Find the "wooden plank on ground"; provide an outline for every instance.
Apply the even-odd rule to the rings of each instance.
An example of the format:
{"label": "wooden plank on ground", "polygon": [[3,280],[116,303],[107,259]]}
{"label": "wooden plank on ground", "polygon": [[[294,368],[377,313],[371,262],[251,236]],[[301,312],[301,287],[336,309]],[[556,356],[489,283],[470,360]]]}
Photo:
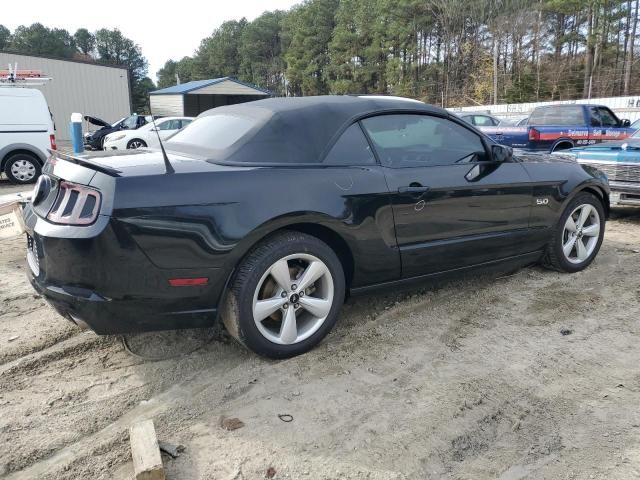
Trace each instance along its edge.
{"label": "wooden plank on ground", "polygon": [[153,422],[152,420],[146,420],[134,424],[130,428],[130,440],[134,471],[134,478],[137,480],[165,480],[165,471],[163,465]]}

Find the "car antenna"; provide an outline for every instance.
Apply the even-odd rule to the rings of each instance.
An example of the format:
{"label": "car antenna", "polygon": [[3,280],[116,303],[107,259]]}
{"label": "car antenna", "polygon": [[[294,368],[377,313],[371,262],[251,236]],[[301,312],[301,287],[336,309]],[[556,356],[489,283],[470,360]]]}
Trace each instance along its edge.
{"label": "car antenna", "polygon": [[155,123],[155,119],[152,112],[151,106],[151,102],[149,100],[148,107],[149,105],[149,110],[151,117],[151,121],[153,125],[153,129],[157,136],[163,157],[164,162],[166,171],[167,174],[171,174],[175,173],[175,170],[171,164],[168,157],[162,142],[159,132]]}

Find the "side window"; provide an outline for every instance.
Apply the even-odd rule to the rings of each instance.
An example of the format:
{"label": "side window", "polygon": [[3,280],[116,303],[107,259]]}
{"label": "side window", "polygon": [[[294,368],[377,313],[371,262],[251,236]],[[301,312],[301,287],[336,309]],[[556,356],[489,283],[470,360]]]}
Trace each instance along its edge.
{"label": "side window", "polygon": [[474,125],[479,126],[495,126],[496,124],[492,118],[484,115],[476,115],[474,118]]}
{"label": "side window", "polygon": [[190,124],[193,121],[189,119],[184,119],[182,120],[181,121],[181,127],[179,128],[183,128]]}
{"label": "side window", "polygon": [[602,126],[602,122],[600,114],[597,108],[595,107],[591,107],[590,110],[591,119],[590,124],[593,127],[598,127]]}
{"label": "side window", "polygon": [[583,107],[578,105],[572,106],[545,107],[539,108],[534,110],[528,123],[532,125],[560,125],[564,126],[575,125],[584,125],[584,118]]}
{"label": "side window", "polygon": [[368,118],[362,121],[363,126],[372,140],[383,165],[395,168],[420,167],[428,166],[447,165],[472,161],[482,161],[487,160],[486,151],[480,136],[464,127],[448,119],[425,115],[385,115]]}
{"label": "side window", "polygon": [[137,126],[137,116],[131,116],[127,118],[122,122],[122,128],[125,129],[135,129]]}
{"label": "side window", "polygon": [[367,141],[359,125],[357,123],[348,127],[331,149],[325,158],[323,163],[330,165],[371,165],[376,163],[375,158]]}
{"label": "side window", "polygon": [[163,122],[158,125],[158,130],[162,131],[165,130],[176,130],[180,128],[180,121],[178,120],[170,120]]}
{"label": "side window", "polygon": [[558,109],[559,115],[558,114],[557,124],[562,125],[584,125],[584,117],[583,108],[579,106],[571,107],[565,107]]}
{"label": "side window", "polygon": [[618,120],[612,112],[608,109],[603,107],[599,107],[598,110],[603,127],[617,127],[619,124]]}
{"label": "side window", "polygon": [[466,116],[461,117],[464,121],[470,124],[475,124],[474,117],[470,115],[468,115]]}

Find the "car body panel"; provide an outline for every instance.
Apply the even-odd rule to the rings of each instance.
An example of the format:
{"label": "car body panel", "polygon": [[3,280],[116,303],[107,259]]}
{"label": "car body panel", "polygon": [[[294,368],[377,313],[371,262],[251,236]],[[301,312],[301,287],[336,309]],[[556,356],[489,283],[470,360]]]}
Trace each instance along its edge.
{"label": "car body panel", "polygon": [[607,176],[611,192],[611,205],[640,205],[640,136],[637,131],[633,136],[621,141],[613,142],[604,142],[600,144],[574,148],[563,153],[575,159],[581,164],[600,170]]}
{"label": "car body panel", "polygon": [[52,139],[55,143],[55,126],[46,99],[41,91],[31,88],[1,88],[0,93],[0,172],[4,172],[6,163],[14,153],[24,151],[32,153],[43,165],[48,155],[49,149],[53,148]]}
{"label": "car body panel", "polygon": [[[163,128],[167,122],[178,121],[192,121],[194,117],[165,117],[146,124],[134,130],[122,130],[107,134],[104,139],[103,146],[103,150],[126,150],[130,141],[138,139],[143,141],[150,148],[159,148],[158,135],[163,141],[181,129],[178,128],[172,129],[167,129]],[[153,129],[155,124],[159,131]]]}
{"label": "car body panel", "polygon": [[[96,126],[102,125],[102,127],[96,130],[87,132],[84,135],[84,146],[90,150],[101,150],[102,148],[104,138],[111,133],[119,131],[130,130],[134,130],[146,124],[151,120],[151,116],[133,114],[120,120],[114,124],[110,124],[103,120],[95,117],[85,116],[85,119]],[[127,124],[131,124],[132,128],[128,128]]]}
{"label": "car body panel", "polygon": [[87,115],[85,115],[84,118],[86,121],[93,125],[101,127],[110,127],[113,125],[112,124],[101,119],[100,118]]}
{"label": "car body panel", "polygon": [[[564,149],[582,145],[596,144],[604,141],[624,139],[632,134],[636,129],[622,126],[622,120],[617,127],[592,126],[591,108],[609,108],[598,105],[582,104],[556,104],[539,107],[531,115],[525,126],[501,128],[502,127],[480,127],[482,131],[498,143],[516,148],[534,152],[552,152],[557,149]],[[580,116],[582,120],[571,125],[561,124],[556,125],[548,123],[544,124],[536,124],[534,116],[537,111],[550,111],[554,109],[562,109],[567,107],[579,107],[582,111]],[[536,132],[536,136],[529,136],[532,131]]]}
{"label": "car body panel", "polygon": [[[478,263],[534,251],[540,248],[539,244],[528,244],[527,233],[532,195],[532,185],[530,177],[520,163],[488,163],[482,163],[399,169],[389,169],[388,180],[392,195],[397,239],[402,254],[403,276],[408,277],[461,267],[469,263]],[[428,187],[428,191],[420,196],[398,192],[401,186],[419,183]]]}
{"label": "car body panel", "polygon": [[[349,290],[356,292],[435,274],[516,258],[532,261],[541,256],[564,205],[578,189],[592,186],[607,195],[607,184],[599,172],[566,159],[549,156],[517,157],[503,163],[493,161],[451,165],[426,172],[413,168],[396,169],[380,165],[262,164],[208,160],[169,148],[166,161],[161,151],[145,149],[72,156],[60,152],[46,163],[43,172],[52,179],[53,185],[42,203],[25,207],[25,223],[40,269],[27,269],[32,283],[60,313],[103,333],[207,326],[215,321],[225,290],[238,264],[262,240],[277,231],[291,229],[317,236],[331,245],[343,264]],[[57,196],[57,185],[62,179],[98,190],[102,196],[96,221],[83,227],[54,224],[46,218],[49,206]],[[405,113],[410,110],[462,122],[441,110],[382,100],[365,100],[361,107],[353,100],[335,100],[334,110],[343,102],[351,102],[340,123],[324,133],[327,145],[316,145],[314,152],[327,150],[346,127],[375,111]],[[399,195],[398,187],[412,182],[417,177],[431,187],[424,202]],[[170,278],[207,278],[206,284],[192,287],[169,287]],[[546,195],[547,203],[536,204],[536,195]],[[303,104],[317,100],[295,100]],[[353,115],[360,107],[362,116]]]}

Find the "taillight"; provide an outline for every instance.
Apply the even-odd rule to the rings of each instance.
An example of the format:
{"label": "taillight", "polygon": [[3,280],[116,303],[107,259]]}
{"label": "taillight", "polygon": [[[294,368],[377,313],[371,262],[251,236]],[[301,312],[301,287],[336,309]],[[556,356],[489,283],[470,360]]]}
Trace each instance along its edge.
{"label": "taillight", "polygon": [[534,128],[529,128],[529,134],[528,132],[529,137],[529,141],[540,141],[540,132]]}
{"label": "taillight", "polygon": [[51,150],[57,150],[57,148],[56,139],[54,134],[50,134],[49,139],[50,137],[50,142]]}
{"label": "taillight", "polygon": [[100,192],[85,186],[62,181],[60,184],[57,197],[52,208],[46,218],[55,223],[70,225],[87,225],[93,223],[97,217],[99,211],[101,198]]}

